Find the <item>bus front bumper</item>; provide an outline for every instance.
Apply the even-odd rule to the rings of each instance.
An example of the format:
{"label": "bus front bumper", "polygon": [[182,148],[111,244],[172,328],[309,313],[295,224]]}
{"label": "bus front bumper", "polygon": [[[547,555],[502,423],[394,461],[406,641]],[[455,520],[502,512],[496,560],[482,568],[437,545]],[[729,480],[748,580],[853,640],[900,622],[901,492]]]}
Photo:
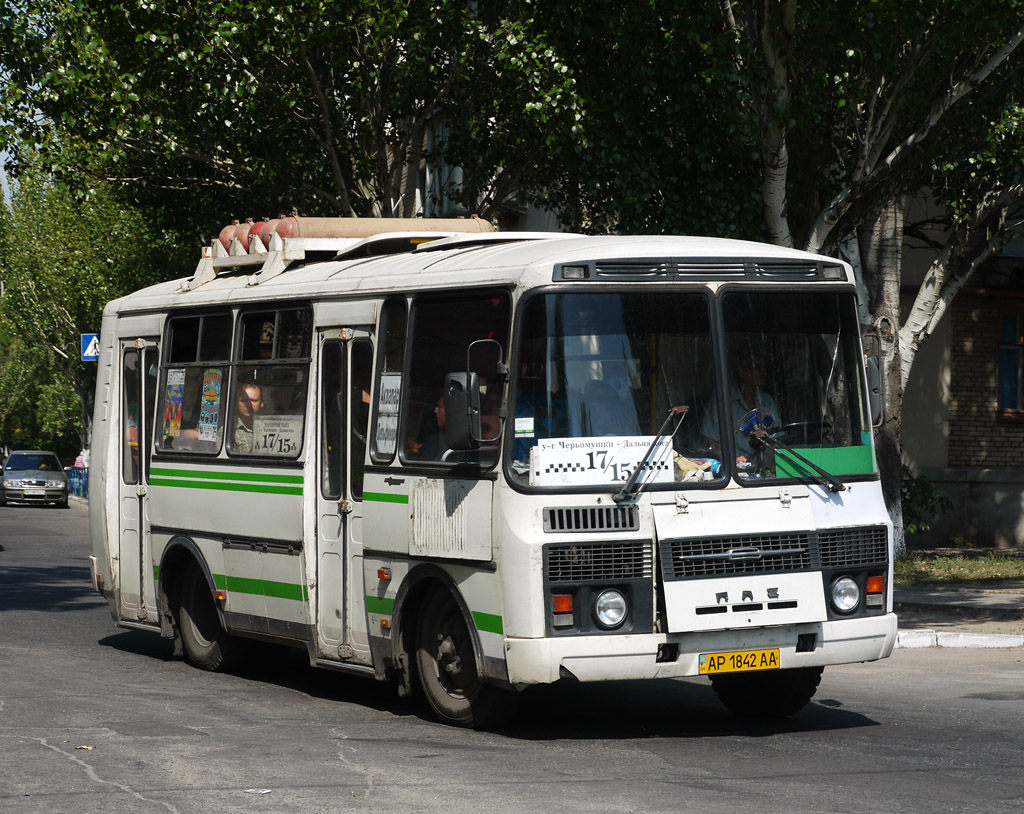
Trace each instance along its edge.
{"label": "bus front bumper", "polygon": [[[743,630],[730,630],[680,634],[613,635],[534,639],[506,638],[506,662],[511,683],[516,686],[550,683],[562,678],[595,681],[699,676],[700,655],[778,648],[781,669],[873,661],[890,656],[896,640],[897,616],[891,613],[884,616]],[[813,650],[808,648],[809,634],[813,634]],[[798,636],[802,643],[798,653]]]}

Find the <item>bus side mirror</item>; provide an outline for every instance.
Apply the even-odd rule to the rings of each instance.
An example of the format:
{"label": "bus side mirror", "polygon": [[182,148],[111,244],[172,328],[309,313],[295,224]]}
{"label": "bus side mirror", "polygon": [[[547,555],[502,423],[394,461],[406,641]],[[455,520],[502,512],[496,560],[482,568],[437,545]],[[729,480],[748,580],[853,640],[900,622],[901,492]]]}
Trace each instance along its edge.
{"label": "bus side mirror", "polygon": [[880,335],[872,326],[862,326],[861,333],[868,392],[868,400],[872,427],[878,429],[884,420],[884,405],[885,401],[883,367],[883,355]]}
{"label": "bus side mirror", "polygon": [[866,358],[865,362],[868,386],[868,396],[872,426],[876,428],[880,427],[884,418],[884,382],[881,372],[881,362],[878,356],[873,355]]}
{"label": "bus side mirror", "polygon": [[444,400],[445,414],[445,423],[444,434],[447,447],[453,450],[473,450],[478,448],[481,435],[479,374],[473,372],[448,373],[445,378]]}

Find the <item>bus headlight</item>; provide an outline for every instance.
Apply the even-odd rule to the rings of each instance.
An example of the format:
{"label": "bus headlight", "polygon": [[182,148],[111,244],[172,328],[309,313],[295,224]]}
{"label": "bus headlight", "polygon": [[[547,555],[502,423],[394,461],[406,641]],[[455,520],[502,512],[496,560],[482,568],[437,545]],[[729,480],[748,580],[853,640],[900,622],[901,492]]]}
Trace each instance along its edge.
{"label": "bus headlight", "polygon": [[833,581],[831,589],[831,600],[834,607],[839,613],[847,613],[855,609],[860,604],[860,588],[852,578],[845,576]]}
{"label": "bus headlight", "polygon": [[613,629],[619,627],[625,620],[627,613],[627,603],[624,596],[619,590],[609,589],[600,593],[595,600],[594,609],[595,618],[600,626],[606,629]]}

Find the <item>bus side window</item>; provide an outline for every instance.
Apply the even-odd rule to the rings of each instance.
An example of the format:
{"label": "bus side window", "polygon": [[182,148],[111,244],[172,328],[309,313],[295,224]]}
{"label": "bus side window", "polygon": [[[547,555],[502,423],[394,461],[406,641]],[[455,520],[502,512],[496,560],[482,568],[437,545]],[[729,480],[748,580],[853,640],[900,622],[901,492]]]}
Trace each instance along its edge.
{"label": "bus side window", "polygon": [[351,493],[354,498],[362,498],[369,414],[373,351],[372,344],[367,341],[359,341],[352,346],[351,385],[349,400],[349,408],[351,420],[350,450],[349,455],[351,471]]}
{"label": "bus side window", "polygon": [[407,387],[402,397],[403,461],[407,463],[467,462],[493,464],[497,456],[497,441],[500,430],[499,409],[503,396],[503,382],[497,379],[493,370],[474,370],[479,376],[483,435],[487,440],[480,450],[464,451],[449,450],[445,440],[446,417],[443,396],[446,374],[464,371],[473,361],[495,355],[482,352],[469,354],[470,345],[480,340],[493,340],[483,344],[507,350],[510,314],[509,295],[504,290],[420,294],[414,302]]}
{"label": "bus side window", "polygon": [[166,341],[167,354],[163,366],[160,411],[157,417],[158,449],[162,451],[216,453],[219,449],[223,438],[226,378],[230,356],[231,316],[227,313],[174,318],[169,320]]}
{"label": "bus side window", "polygon": [[370,443],[370,455],[373,462],[379,464],[388,464],[393,460],[397,447],[399,406],[402,395],[407,317],[406,300],[402,297],[391,297],[383,304],[378,334],[378,365],[377,388],[373,402],[375,409],[372,437],[368,439]]}
{"label": "bus side window", "polygon": [[130,350],[125,352],[123,362],[122,385],[123,389],[122,422],[124,429],[122,464],[122,476],[126,484],[135,484],[139,483],[140,457],[138,418],[140,414],[139,395],[139,350]]}
{"label": "bus side window", "polygon": [[229,405],[227,448],[230,455],[255,455],[294,459],[301,454],[308,396],[307,384],[312,338],[312,315],[308,308],[245,312],[241,318],[240,348]]}

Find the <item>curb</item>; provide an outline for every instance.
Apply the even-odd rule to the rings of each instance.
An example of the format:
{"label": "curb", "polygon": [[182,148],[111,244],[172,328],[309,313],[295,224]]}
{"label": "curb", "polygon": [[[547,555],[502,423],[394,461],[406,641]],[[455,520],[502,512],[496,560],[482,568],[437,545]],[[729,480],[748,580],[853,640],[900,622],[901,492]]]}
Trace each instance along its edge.
{"label": "curb", "polygon": [[1024,647],[1024,635],[963,633],[959,632],[939,632],[929,629],[918,630],[898,630],[895,647],[905,649],[914,649],[934,647],[955,648],[1009,648]]}

